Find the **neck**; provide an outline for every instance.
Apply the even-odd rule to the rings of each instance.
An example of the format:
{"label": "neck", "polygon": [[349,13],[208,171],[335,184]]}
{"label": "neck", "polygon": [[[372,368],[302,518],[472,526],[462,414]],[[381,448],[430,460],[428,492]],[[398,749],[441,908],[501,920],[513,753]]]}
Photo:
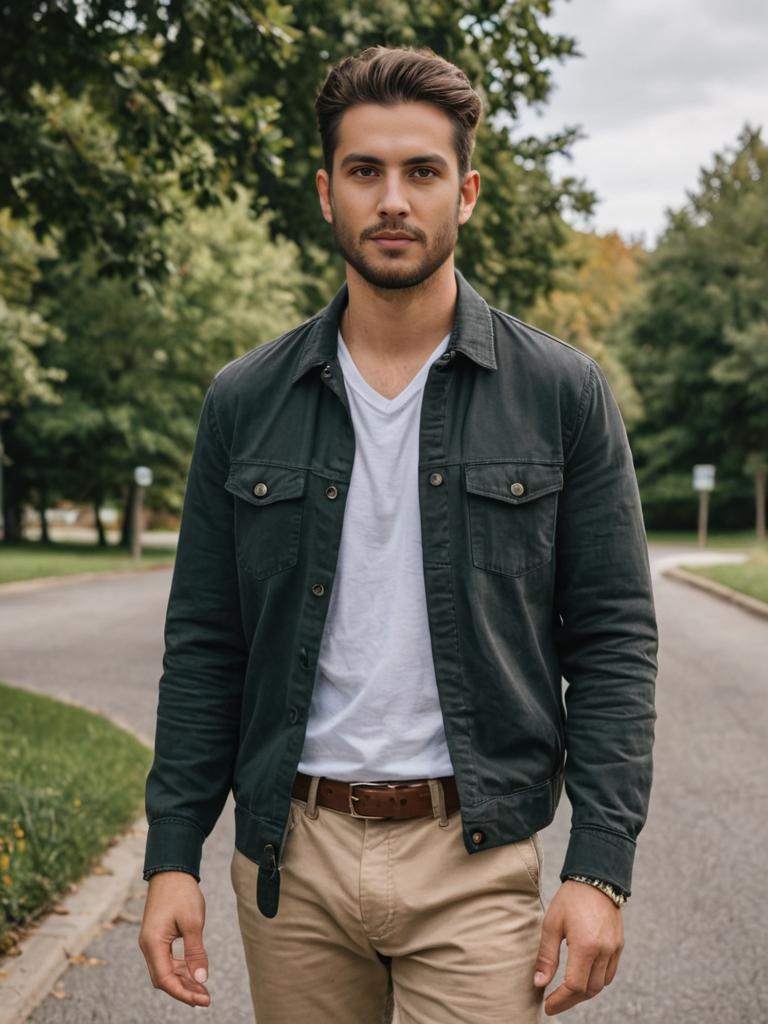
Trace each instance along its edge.
{"label": "neck", "polygon": [[428,356],[451,329],[454,317],[457,291],[452,257],[419,286],[402,289],[384,289],[373,286],[347,264],[348,303],[343,312],[340,325],[341,333],[350,352],[385,362],[411,357]]}

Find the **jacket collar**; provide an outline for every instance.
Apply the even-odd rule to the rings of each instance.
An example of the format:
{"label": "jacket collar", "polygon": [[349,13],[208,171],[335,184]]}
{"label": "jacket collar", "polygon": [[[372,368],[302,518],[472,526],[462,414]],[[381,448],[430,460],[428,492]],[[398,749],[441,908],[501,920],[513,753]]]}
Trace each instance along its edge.
{"label": "jacket collar", "polygon": [[[461,352],[478,364],[489,369],[497,369],[492,321],[488,304],[467,281],[458,269],[454,268],[457,285],[457,301],[453,325],[447,351],[455,350]],[[291,377],[292,385],[312,367],[335,361],[337,354],[337,338],[341,314],[348,301],[348,284],[344,282],[328,305],[321,310],[314,319],[304,342],[295,371]]]}

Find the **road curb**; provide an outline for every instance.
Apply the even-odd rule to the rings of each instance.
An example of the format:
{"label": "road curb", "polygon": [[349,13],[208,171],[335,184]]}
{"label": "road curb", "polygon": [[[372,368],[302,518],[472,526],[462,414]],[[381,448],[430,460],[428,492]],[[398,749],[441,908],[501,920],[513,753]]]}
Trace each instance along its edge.
{"label": "road curb", "polygon": [[662,570],[662,575],[687,584],[735,605],[761,618],[768,619],[768,603],[741,593],[719,583],[688,572],[678,567]]}
{"label": "road curb", "polygon": [[0,584],[0,598],[5,594],[30,591],[72,583],[80,583],[95,580],[137,575],[157,571],[166,570],[173,567],[173,561],[132,569],[114,570],[45,577],[39,577]]}
{"label": "road curb", "polygon": [[119,912],[130,893],[131,888],[141,877],[148,824],[143,816],[136,819],[132,824],[103,855],[98,873],[92,873],[82,880],[58,905],[63,913],[51,913],[30,926],[30,933],[19,945],[20,955],[7,957],[0,962],[0,969],[7,973],[0,980],[0,1024],[22,1024],[37,1006],[47,997],[56,981],[71,966],[68,958],[79,955],[101,931],[105,921],[111,921]]}

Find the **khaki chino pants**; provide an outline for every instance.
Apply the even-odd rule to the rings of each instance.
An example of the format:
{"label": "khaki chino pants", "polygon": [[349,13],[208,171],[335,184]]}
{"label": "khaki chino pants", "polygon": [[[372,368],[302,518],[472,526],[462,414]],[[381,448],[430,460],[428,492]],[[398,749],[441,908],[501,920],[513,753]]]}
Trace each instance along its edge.
{"label": "khaki chino pants", "polygon": [[543,990],[534,988],[533,977],[544,912],[540,889],[542,852],[538,833],[527,839],[469,855],[463,844],[460,810],[451,815],[398,820],[360,819],[316,804],[310,789],[310,802],[292,798],[281,876],[280,906],[275,918],[265,918],[256,907],[257,864],[234,849],[231,872],[257,1024],[502,1024],[533,1024],[540,1021]]}

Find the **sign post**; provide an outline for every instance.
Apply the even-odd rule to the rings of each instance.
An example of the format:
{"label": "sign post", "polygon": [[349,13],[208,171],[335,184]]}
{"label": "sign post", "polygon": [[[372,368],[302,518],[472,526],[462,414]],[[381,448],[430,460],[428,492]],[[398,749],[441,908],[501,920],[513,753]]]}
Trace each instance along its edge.
{"label": "sign post", "polygon": [[698,537],[698,545],[701,549],[706,545],[708,521],[709,495],[714,488],[715,482],[715,466],[708,464],[698,464],[693,466],[693,487],[699,494]]}
{"label": "sign post", "polygon": [[134,470],[134,484],[135,484],[131,506],[131,555],[137,561],[141,556],[141,534],[143,526],[143,504],[145,488],[151,485],[153,478],[152,470],[145,466],[137,466]]}

